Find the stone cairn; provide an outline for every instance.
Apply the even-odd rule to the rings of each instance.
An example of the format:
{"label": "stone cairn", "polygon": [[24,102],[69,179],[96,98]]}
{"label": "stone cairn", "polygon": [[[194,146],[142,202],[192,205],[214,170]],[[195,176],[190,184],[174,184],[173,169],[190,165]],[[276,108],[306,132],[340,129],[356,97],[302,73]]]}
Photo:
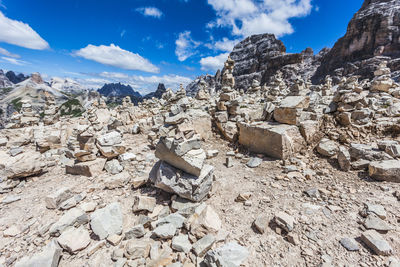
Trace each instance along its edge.
{"label": "stone cairn", "polygon": [[30,101],[26,99],[20,100],[21,104],[21,109],[20,111],[13,114],[10,119],[10,123],[6,125],[6,128],[19,128],[36,125],[38,124],[40,119],[39,114],[36,113],[33,109]]}
{"label": "stone cairn", "polygon": [[236,138],[237,132],[236,121],[232,118],[229,116],[236,116],[240,108],[238,100],[239,96],[237,91],[233,89],[235,85],[235,80],[233,75],[233,71],[235,63],[229,56],[225,63],[224,70],[222,76],[222,88],[217,104],[216,111],[214,115],[214,119],[218,128],[221,132],[227,139],[232,141]]}
{"label": "stone cairn", "polygon": [[55,123],[59,120],[58,107],[55,102],[54,97],[53,98],[50,94],[46,94],[45,97],[45,107],[43,113],[43,121],[45,125],[50,125]]}

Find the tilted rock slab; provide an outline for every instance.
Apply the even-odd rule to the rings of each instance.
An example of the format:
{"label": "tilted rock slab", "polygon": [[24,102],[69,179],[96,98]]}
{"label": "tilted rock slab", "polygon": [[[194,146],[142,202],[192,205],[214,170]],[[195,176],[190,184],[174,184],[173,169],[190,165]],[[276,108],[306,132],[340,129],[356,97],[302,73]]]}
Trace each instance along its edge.
{"label": "tilted rock slab", "polygon": [[383,160],[385,161],[381,161],[371,162],[369,165],[369,175],[373,178],[377,180],[383,181],[394,182],[400,183],[400,160]]}
{"label": "tilted rock slab", "polygon": [[286,159],[298,152],[305,146],[305,142],[297,126],[262,122],[260,123],[255,123],[251,124],[243,123],[239,123],[239,127],[240,131],[239,136],[239,143],[243,145],[253,152],[264,154],[271,157],[281,159]]}
{"label": "tilted rock slab", "polygon": [[166,162],[160,160],[153,168],[150,174],[150,178],[155,187],[159,188],[167,192],[171,193],[175,193],[181,197],[187,199],[198,202],[205,198],[209,192],[211,188],[213,179],[214,167],[206,164],[202,168],[199,176],[195,176],[181,171],[179,169],[175,168]]}

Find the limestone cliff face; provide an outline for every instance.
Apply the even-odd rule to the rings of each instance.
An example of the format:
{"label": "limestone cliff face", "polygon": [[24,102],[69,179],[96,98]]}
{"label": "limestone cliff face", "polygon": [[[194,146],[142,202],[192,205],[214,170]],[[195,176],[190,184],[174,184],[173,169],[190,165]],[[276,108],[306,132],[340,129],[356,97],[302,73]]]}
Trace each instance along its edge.
{"label": "limestone cliff face", "polygon": [[[338,40],[334,46],[330,51],[322,60],[321,65],[316,72],[315,79],[321,78],[339,68],[347,68],[345,63],[360,61],[371,58],[375,56],[386,56],[392,58],[398,58],[400,55],[400,0],[365,0],[360,10],[354,16],[350,22],[345,36]],[[357,69],[363,66],[355,64]]]}

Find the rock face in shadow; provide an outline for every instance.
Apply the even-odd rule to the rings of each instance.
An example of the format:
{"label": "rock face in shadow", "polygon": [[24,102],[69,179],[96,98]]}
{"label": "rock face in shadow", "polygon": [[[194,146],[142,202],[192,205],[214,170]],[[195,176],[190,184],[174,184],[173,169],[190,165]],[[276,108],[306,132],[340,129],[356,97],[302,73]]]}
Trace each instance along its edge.
{"label": "rock face in shadow", "polygon": [[350,22],[345,36],[338,40],[334,46],[327,55],[323,57],[321,64],[313,78],[315,82],[323,78],[328,74],[332,74],[336,69],[343,68],[340,72],[343,74],[355,73],[364,76],[372,76],[373,73],[364,69],[365,64],[361,64],[357,62],[379,56],[385,56],[391,59],[400,57],[400,0],[365,0],[360,10],[354,16]]}

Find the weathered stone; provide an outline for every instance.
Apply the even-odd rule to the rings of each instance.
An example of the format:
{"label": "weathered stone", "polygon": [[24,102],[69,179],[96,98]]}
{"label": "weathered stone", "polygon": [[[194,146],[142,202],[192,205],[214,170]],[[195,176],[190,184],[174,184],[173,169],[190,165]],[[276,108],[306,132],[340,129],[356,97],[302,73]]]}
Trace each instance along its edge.
{"label": "weathered stone", "polygon": [[242,265],[249,255],[247,248],[241,246],[235,242],[231,242],[224,245],[214,250],[208,252],[205,257],[204,261],[208,267],[238,267]]}
{"label": "weathered stone", "polygon": [[164,224],[170,223],[172,224],[178,229],[182,228],[186,218],[181,215],[182,214],[177,213],[173,213],[156,221],[156,225],[158,226]]}
{"label": "weathered stone", "polygon": [[105,163],[104,169],[110,174],[117,174],[121,172],[122,172],[123,168],[120,164],[118,160],[114,159],[114,160],[109,161]]}
{"label": "weathered stone", "polygon": [[344,171],[349,171],[351,166],[351,157],[346,147],[340,146],[339,149],[337,156],[339,165],[341,170]]}
{"label": "weathered stone", "polygon": [[262,234],[267,230],[269,224],[269,220],[268,217],[262,214],[256,218],[256,219],[253,224],[256,229]]}
{"label": "weathered stone", "polygon": [[221,229],[222,227],[222,223],[218,215],[215,211],[211,206],[205,206],[201,212],[197,214],[197,213],[193,214],[189,221],[191,221],[190,228],[191,233],[198,237],[202,237],[208,234],[212,234],[216,235]]}
{"label": "weathered stone", "polygon": [[123,239],[128,240],[134,238],[140,238],[144,236],[146,232],[145,229],[142,224],[138,224],[140,225],[137,225],[132,228],[125,233],[125,238]]}
{"label": "weathered stone", "polygon": [[86,162],[84,162],[72,165],[66,165],[66,173],[68,174],[77,175],[81,175],[89,177],[94,177],[99,176],[104,168],[105,162],[106,164],[106,159],[100,158],[95,159],[97,160]]}
{"label": "weathered stone", "polygon": [[82,250],[87,247],[90,243],[90,238],[89,233],[84,226],[80,226],[79,228],[70,227],[63,232],[57,240],[61,247],[65,250],[72,254],[74,254],[81,250]]}
{"label": "weathered stone", "polygon": [[391,254],[392,254],[393,250],[390,245],[379,233],[374,230],[370,230],[363,232],[361,236],[361,240],[372,250],[378,255],[382,255],[387,256]]}
{"label": "weathered stone", "polygon": [[292,156],[303,148],[305,143],[304,140],[296,126],[288,125],[281,125],[263,122],[264,123],[251,124],[239,123],[240,134],[239,135],[239,143],[243,145],[253,152],[264,154],[271,157],[281,159],[286,159]]}
{"label": "weathered stone", "polygon": [[393,229],[390,225],[378,217],[374,215],[370,215],[365,219],[364,224],[364,225],[366,229],[371,229],[375,230],[379,232],[385,232],[389,231]]}
{"label": "weathered stone", "polygon": [[97,142],[102,146],[113,146],[121,143],[122,141],[122,135],[118,132],[114,131],[103,135],[98,138],[97,137]]}
{"label": "weathered stone", "polygon": [[43,159],[40,153],[36,152],[26,152],[21,154],[20,154],[15,157],[4,164],[5,166],[5,175],[8,179],[17,178],[22,178],[40,174],[45,170],[44,168]]}
{"label": "weathered stone", "polygon": [[105,187],[105,188],[110,190],[123,187],[130,181],[130,175],[128,172],[124,171],[115,175],[107,177],[104,181]]}
{"label": "weathered stone", "polygon": [[50,227],[49,232],[52,235],[57,235],[59,234],[65,229],[69,226],[76,225],[81,225],[87,223],[89,220],[88,215],[82,210],[78,208],[73,208],[65,213],[59,220]]}
{"label": "weathered stone", "polygon": [[328,139],[322,139],[318,146],[317,147],[317,151],[322,155],[328,157],[330,157],[335,156],[338,150],[339,149],[337,143],[333,141]]}
{"label": "weathered stone", "polygon": [[193,244],[193,251],[195,255],[199,257],[203,257],[205,254],[212,246],[216,240],[215,238],[212,234],[208,234],[206,235]]}
{"label": "weathered stone", "polygon": [[69,188],[64,187],[62,188],[61,188],[55,192],[47,196],[46,196],[45,200],[46,206],[48,209],[55,209],[59,208],[60,204],[66,200],[72,197],[73,195]]}
{"label": "weathered stone", "polygon": [[105,208],[99,209],[92,213],[90,217],[90,226],[94,233],[98,236],[100,240],[107,238],[110,235],[117,234],[121,234],[122,232],[123,214],[122,216],[121,205],[116,202],[108,205]]}
{"label": "weathered stone", "polygon": [[349,251],[358,251],[360,249],[358,244],[354,238],[343,238],[340,240],[340,244]]}
{"label": "weathered stone", "polygon": [[303,137],[308,144],[314,144],[318,142],[321,138],[322,132],[321,134],[320,127],[320,123],[317,121],[310,120],[307,120],[300,122],[300,131]]}
{"label": "weathered stone", "polygon": [[133,212],[137,212],[144,211],[153,212],[154,209],[156,205],[156,200],[154,197],[138,196],[134,196],[134,203],[132,207]]}
{"label": "weathered stone", "polygon": [[161,138],[159,143],[157,145],[155,154],[157,158],[166,162],[175,167],[195,176],[200,176],[200,175],[206,156],[205,152],[201,149],[199,149],[199,143],[198,139],[188,140],[182,143],[177,143],[174,139]]}
{"label": "weathered stone", "polygon": [[361,144],[356,144],[352,143],[351,145],[350,143],[350,148],[349,152],[351,156],[352,160],[357,160],[362,159],[370,161],[392,160],[392,157],[386,153],[375,148],[369,145]]}
{"label": "weathered stone", "polygon": [[165,223],[167,224],[163,224],[154,229],[153,233],[158,237],[162,239],[169,239],[176,235],[177,229],[172,223]]}
{"label": "weathered stone", "polygon": [[21,230],[15,225],[13,225],[7,229],[3,232],[3,236],[6,237],[14,237],[20,234],[21,232]]}
{"label": "weathered stone", "polygon": [[56,241],[52,240],[54,241],[49,242],[47,246],[40,252],[30,257],[24,257],[15,264],[15,267],[50,267],[57,267],[62,254],[62,250],[59,246]]}
{"label": "weathered stone", "polygon": [[371,162],[369,165],[369,175],[373,178],[377,180],[384,181],[395,182],[400,183],[400,160],[383,160],[385,161],[381,161]]}
{"label": "weathered stone", "polygon": [[308,108],[309,104],[309,97],[299,96],[289,96],[282,100],[279,106],[275,108],[274,113],[274,119],[279,122],[292,125],[296,125],[300,123],[299,119],[300,115],[302,109]]}
{"label": "weathered stone", "polygon": [[187,253],[192,249],[192,246],[189,240],[187,235],[181,235],[173,237],[171,246],[175,251]]}
{"label": "weathered stone", "polygon": [[262,159],[257,157],[255,157],[251,158],[247,163],[246,166],[250,168],[255,168],[261,165],[262,161],[263,161]]}
{"label": "weathered stone", "polygon": [[275,214],[274,220],[277,225],[277,226],[281,228],[287,232],[291,232],[294,228],[295,221],[293,217],[288,214],[284,212],[279,212]]}
{"label": "weathered stone", "polygon": [[150,176],[152,183],[158,188],[170,193],[175,193],[181,197],[197,202],[200,201],[206,197],[210,191],[213,179],[213,175],[214,167],[205,164],[202,168],[200,175],[198,177],[185,173],[184,173],[165,162],[160,161],[154,166]]}
{"label": "weathered stone", "polygon": [[366,214],[362,216],[366,216],[370,214],[373,214],[384,220],[387,216],[387,214],[384,207],[382,205],[378,204],[374,204],[366,202],[365,204],[364,202],[364,207],[363,214]]}
{"label": "weathered stone", "polygon": [[127,242],[125,246],[124,255],[127,259],[131,259],[132,260],[141,258],[146,259],[148,256],[150,251],[151,243],[149,240],[132,239]]}

